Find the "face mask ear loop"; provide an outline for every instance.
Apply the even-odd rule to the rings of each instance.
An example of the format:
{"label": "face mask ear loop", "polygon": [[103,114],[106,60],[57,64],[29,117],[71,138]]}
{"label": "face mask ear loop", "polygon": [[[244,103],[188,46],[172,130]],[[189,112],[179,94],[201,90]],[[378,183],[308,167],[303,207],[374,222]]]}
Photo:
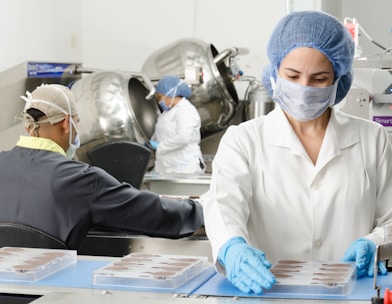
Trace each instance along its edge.
{"label": "face mask ear loop", "polygon": [[338,87],[341,77],[340,75],[335,81],[333,85],[334,85],[333,96],[331,96],[331,102],[330,106],[331,106],[335,105],[337,94]]}
{"label": "face mask ear loop", "polygon": [[173,106],[174,100],[176,96],[178,89],[179,88],[181,84],[185,82],[184,80],[180,80],[178,84],[173,88],[170,90],[169,90],[168,94],[170,94],[173,90],[173,94],[170,105],[168,106],[171,108]]}
{"label": "face mask ear loop", "polygon": [[273,91],[275,91],[276,85],[276,83],[272,76],[270,78],[271,87]]}
{"label": "face mask ear loop", "polygon": [[173,106],[174,102],[174,100],[176,96],[178,85],[174,88],[173,97],[171,98],[171,102],[169,106],[171,108]]}
{"label": "face mask ear loop", "polygon": [[67,103],[68,111],[69,116],[70,114],[69,123],[70,132],[69,135],[69,143],[72,144],[72,123],[73,125],[72,113],[70,103],[68,98],[66,94],[60,89],[56,87],[53,87],[57,90],[63,95]]}
{"label": "face mask ear loop", "polygon": [[41,126],[37,123],[34,123],[32,128],[29,132],[29,135],[32,136],[33,132],[35,132],[35,136],[38,137],[39,137],[38,130],[38,128]]}
{"label": "face mask ear loop", "polygon": [[[276,87],[276,80],[274,78],[272,70],[271,69],[270,76],[270,81],[272,90],[275,91]],[[278,77],[278,75],[279,75],[277,70],[275,70],[276,77]]]}
{"label": "face mask ear loop", "polygon": [[70,132],[69,137],[69,142],[71,145],[72,141],[72,132],[73,134],[72,125],[73,124],[72,113],[71,108],[69,100],[67,96],[63,91],[59,89],[65,98],[66,102],[67,102],[68,110],[69,116],[70,114],[69,121]]}

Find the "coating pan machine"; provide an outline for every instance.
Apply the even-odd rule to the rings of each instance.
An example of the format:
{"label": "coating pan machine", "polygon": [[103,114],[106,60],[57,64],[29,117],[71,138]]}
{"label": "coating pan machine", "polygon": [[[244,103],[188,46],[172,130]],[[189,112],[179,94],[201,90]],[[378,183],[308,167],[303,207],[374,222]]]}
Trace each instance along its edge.
{"label": "coating pan machine", "polygon": [[154,96],[155,89],[153,83],[166,75],[176,75],[184,79],[190,86],[193,93],[190,99],[197,109],[201,117],[201,133],[203,139],[210,137],[230,125],[237,114],[240,105],[233,81],[233,74],[230,68],[230,60],[244,51],[233,47],[219,54],[213,45],[194,39],[182,39],[154,52],[146,61],[140,73],[129,73],[117,71],[97,71],[83,77],[74,83],[71,89],[76,99],[80,118],[79,127],[81,146],[77,153],[78,160],[88,162],[86,152],[100,143],[121,140],[129,140],[143,144],[147,142],[154,132],[155,123],[160,113],[157,101]]}
{"label": "coating pan machine", "polygon": [[80,136],[81,146],[77,153],[77,158],[82,161],[88,162],[86,154],[88,150],[101,143],[119,140],[127,140],[135,142],[144,143],[152,136],[156,120],[160,112],[157,104],[153,97],[154,87],[146,78],[139,74],[132,74],[115,71],[97,71],[81,79],[74,84],[71,89],[76,99],[80,120],[78,127]]}
{"label": "coating pan machine", "polygon": [[197,39],[181,39],[159,49],[152,53],[145,62],[141,71],[153,80],[158,80],[167,75],[175,75],[184,79],[192,87],[192,95],[190,98],[191,103],[197,108],[201,119],[201,132],[203,137],[209,134],[221,130],[226,127],[235,115],[238,108],[239,102],[236,90],[233,84],[233,72],[230,66],[234,57],[238,56],[241,52],[245,53],[242,49],[232,48],[219,53],[213,45]]}

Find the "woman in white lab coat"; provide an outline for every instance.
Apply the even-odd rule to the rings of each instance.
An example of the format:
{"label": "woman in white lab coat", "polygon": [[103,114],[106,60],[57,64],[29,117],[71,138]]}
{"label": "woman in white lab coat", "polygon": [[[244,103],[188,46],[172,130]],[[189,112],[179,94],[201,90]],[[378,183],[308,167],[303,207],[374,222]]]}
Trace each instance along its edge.
{"label": "woman in white lab coat", "polygon": [[204,163],[200,147],[201,134],[200,136],[201,119],[197,110],[188,99],[191,96],[192,92],[188,85],[182,80],[176,76],[164,76],[158,83],[156,87],[156,96],[163,111],[158,118],[153,135],[150,141],[151,146],[156,150],[156,159],[154,171],[161,173],[182,173],[189,174],[194,173],[198,174],[204,172]]}
{"label": "woman in white lab coat", "polygon": [[[356,261],[358,276],[373,275],[375,246],[384,241],[384,225],[392,221],[392,152],[387,133],[381,125],[343,113],[333,107],[345,97],[352,82],[351,70],[354,51],[354,44],[348,32],[336,18],[321,12],[312,11],[290,13],[278,23],[270,38],[267,48],[270,65],[263,71],[263,82],[276,103],[275,109],[267,115],[230,127],[222,138],[212,166],[212,180],[210,190],[202,198],[207,236],[211,242],[216,268],[232,283],[244,292],[262,293],[262,289],[272,287],[276,279],[269,269],[272,263],[282,259],[329,261]],[[379,272],[386,275],[386,266],[379,263]]]}

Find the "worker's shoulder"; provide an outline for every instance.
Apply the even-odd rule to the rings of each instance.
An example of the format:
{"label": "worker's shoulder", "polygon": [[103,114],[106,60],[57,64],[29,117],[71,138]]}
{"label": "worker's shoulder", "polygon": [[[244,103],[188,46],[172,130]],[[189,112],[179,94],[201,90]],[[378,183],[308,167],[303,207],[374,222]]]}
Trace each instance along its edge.
{"label": "worker's shoulder", "polygon": [[84,173],[90,170],[90,166],[87,163],[80,161],[63,157],[56,157],[58,158],[53,161],[58,164],[55,166],[60,170],[68,171],[70,173],[72,172],[74,175],[76,171],[77,172]]}
{"label": "worker's shoulder", "polygon": [[242,143],[243,145],[247,145],[252,142],[253,142],[255,138],[259,138],[264,131],[266,120],[265,122],[265,117],[259,117],[246,121],[245,121],[235,125],[230,125],[225,131],[222,139],[225,141]]}
{"label": "worker's shoulder", "polygon": [[265,121],[265,116],[260,116],[246,121],[240,122],[242,123],[230,125],[227,129],[228,132],[241,133],[248,133],[254,131],[258,131],[262,129],[265,124],[266,120]]}
{"label": "worker's shoulder", "polygon": [[351,128],[356,129],[360,128],[365,129],[376,132],[380,131],[384,131],[384,128],[382,124],[382,121],[377,121],[377,117],[373,122],[373,120],[367,119],[349,114],[339,110],[335,110],[334,112],[335,118],[335,123],[345,128]]}
{"label": "worker's shoulder", "polygon": [[182,99],[177,105],[178,110],[182,110],[181,109],[189,111],[191,109],[195,111],[197,111],[197,109],[195,105],[188,100],[186,99]]}

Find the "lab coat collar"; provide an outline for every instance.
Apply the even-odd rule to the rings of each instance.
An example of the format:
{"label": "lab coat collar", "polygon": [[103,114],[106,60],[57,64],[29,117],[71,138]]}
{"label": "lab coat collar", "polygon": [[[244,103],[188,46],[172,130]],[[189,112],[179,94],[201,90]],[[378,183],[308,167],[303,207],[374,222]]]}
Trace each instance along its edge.
{"label": "lab coat collar", "polygon": [[329,124],[333,129],[340,149],[344,149],[349,147],[359,142],[360,142],[361,138],[360,134],[360,130],[357,125],[357,121],[362,119],[361,118],[353,117],[335,108],[332,108],[330,121]]}
{"label": "lab coat collar", "polygon": [[35,137],[31,136],[21,136],[16,144],[16,145],[20,147],[34,149],[51,151],[54,152],[59,153],[65,156],[66,155],[64,151],[58,144],[51,140],[46,138]]}
{"label": "lab coat collar", "polygon": [[183,106],[188,102],[190,102],[185,98],[183,97],[177,104],[169,109],[170,110],[164,111],[160,114],[163,115],[175,115],[172,113],[175,113]]}
{"label": "lab coat collar", "polygon": [[316,166],[316,168],[319,172],[327,163],[335,157],[341,154],[343,150],[352,146],[360,142],[359,128],[356,127],[356,122],[354,119],[350,119],[348,115],[335,108],[332,108],[331,115],[323,142],[320,151]]}
{"label": "lab coat collar", "polygon": [[275,102],[275,109],[265,116],[265,133],[263,134],[267,144],[288,148],[292,148],[292,135],[293,131],[282,109]]}
{"label": "lab coat collar", "polygon": [[[332,107],[331,115],[320,152],[317,166],[322,166],[331,159],[341,153],[341,150],[358,143],[360,139],[359,132],[353,132],[353,121],[349,119],[347,115]],[[306,152],[287,119],[282,109],[277,105],[275,105],[275,109],[266,116],[265,132],[263,135],[265,136],[267,144],[289,149],[294,154],[300,155],[304,157],[308,157]]]}

